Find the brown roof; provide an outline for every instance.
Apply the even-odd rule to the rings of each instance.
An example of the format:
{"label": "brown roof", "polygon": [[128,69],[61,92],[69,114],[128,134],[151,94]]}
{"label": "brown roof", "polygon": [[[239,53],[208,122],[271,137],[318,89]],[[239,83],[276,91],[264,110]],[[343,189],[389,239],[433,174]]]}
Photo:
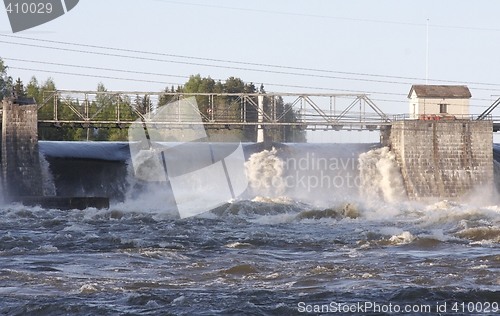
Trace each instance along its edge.
{"label": "brown roof", "polygon": [[408,95],[408,98],[411,98],[412,92],[415,90],[417,97],[432,98],[471,98],[471,94],[467,86],[449,85],[413,85]]}

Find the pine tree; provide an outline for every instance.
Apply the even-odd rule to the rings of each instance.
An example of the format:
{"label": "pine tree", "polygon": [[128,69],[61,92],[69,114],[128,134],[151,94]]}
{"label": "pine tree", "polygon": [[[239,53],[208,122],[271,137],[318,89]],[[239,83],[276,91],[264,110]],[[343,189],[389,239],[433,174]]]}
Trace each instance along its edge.
{"label": "pine tree", "polygon": [[0,101],[5,97],[10,95],[10,92],[12,88],[13,82],[12,84],[12,79],[11,77],[7,75],[7,71],[8,67],[4,64],[4,62],[0,57]]}
{"label": "pine tree", "polygon": [[26,91],[22,82],[20,78],[18,78],[14,86],[14,91],[18,97],[26,97]]}

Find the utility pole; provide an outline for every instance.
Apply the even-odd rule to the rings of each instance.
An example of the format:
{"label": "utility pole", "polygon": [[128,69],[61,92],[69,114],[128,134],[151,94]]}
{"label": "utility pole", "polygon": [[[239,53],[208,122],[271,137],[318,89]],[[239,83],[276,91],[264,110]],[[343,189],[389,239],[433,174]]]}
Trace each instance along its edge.
{"label": "utility pole", "polygon": [[426,28],[426,86],[428,83],[428,61],[429,43],[429,19],[427,19]]}

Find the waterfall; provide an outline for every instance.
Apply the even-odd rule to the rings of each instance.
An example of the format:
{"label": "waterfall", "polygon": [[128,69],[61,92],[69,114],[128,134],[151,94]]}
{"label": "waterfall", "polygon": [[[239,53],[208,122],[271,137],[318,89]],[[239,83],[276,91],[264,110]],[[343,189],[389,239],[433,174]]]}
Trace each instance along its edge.
{"label": "waterfall", "polygon": [[359,155],[360,172],[361,182],[360,192],[361,196],[376,199],[382,199],[387,202],[395,202],[403,200],[407,197],[403,179],[394,153],[390,151],[388,147],[375,149]]}
{"label": "waterfall", "polygon": [[274,147],[272,150],[265,150],[251,155],[245,165],[248,179],[252,193],[262,196],[274,197],[279,196],[285,193],[285,182],[283,181],[284,165],[284,161],[277,156],[277,151]]}
{"label": "waterfall", "polygon": [[50,170],[50,166],[48,161],[46,160],[45,155],[41,152],[39,152],[39,157],[40,165],[42,176],[42,191],[44,196],[56,196],[56,187],[55,185],[53,176]]}

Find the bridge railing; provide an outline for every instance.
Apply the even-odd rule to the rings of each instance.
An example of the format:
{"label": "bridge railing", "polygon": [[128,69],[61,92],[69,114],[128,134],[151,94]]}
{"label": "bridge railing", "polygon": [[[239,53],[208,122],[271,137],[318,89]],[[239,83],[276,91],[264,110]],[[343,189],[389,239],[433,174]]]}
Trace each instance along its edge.
{"label": "bridge railing", "polygon": [[421,114],[416,117],[412,115],[408,114],[397,114],[393,116],[393,121],[410,120],[476,120],[480,119],[485,120],[500,121],[500,117],[494,117],[490,115],[485,115],[481,116],[480,114],[454,115],[444,114]]}
{"label": "bridge railing", "polygon": [[[123,127],[138,119],[147,120],[154,116],[156,109],[165,104],[175,107],[175,102],[193,96],[197,101],[192,105],[202,119],[201,123],[214,126],[231,124],[238,125],[294,125],[306,128],[310,126],[325,126],[329,127],[350,125],[375,127],[390,124],[391,119],[377,107],[373,101],[365,94],[314,94],[268,93],[264,94],[250,93],[207,93],[149,92],[74,91],[58,90],[50,93],[39,105],[39,122],[52,124],[58,126],[65,124],[79,124],[86,129],[89,125],[110,124],[116,124]],[[189,123],[189,118],[185,118],[179,113],[178,122]],[[162,122],[168,124],[174,122]]]}

